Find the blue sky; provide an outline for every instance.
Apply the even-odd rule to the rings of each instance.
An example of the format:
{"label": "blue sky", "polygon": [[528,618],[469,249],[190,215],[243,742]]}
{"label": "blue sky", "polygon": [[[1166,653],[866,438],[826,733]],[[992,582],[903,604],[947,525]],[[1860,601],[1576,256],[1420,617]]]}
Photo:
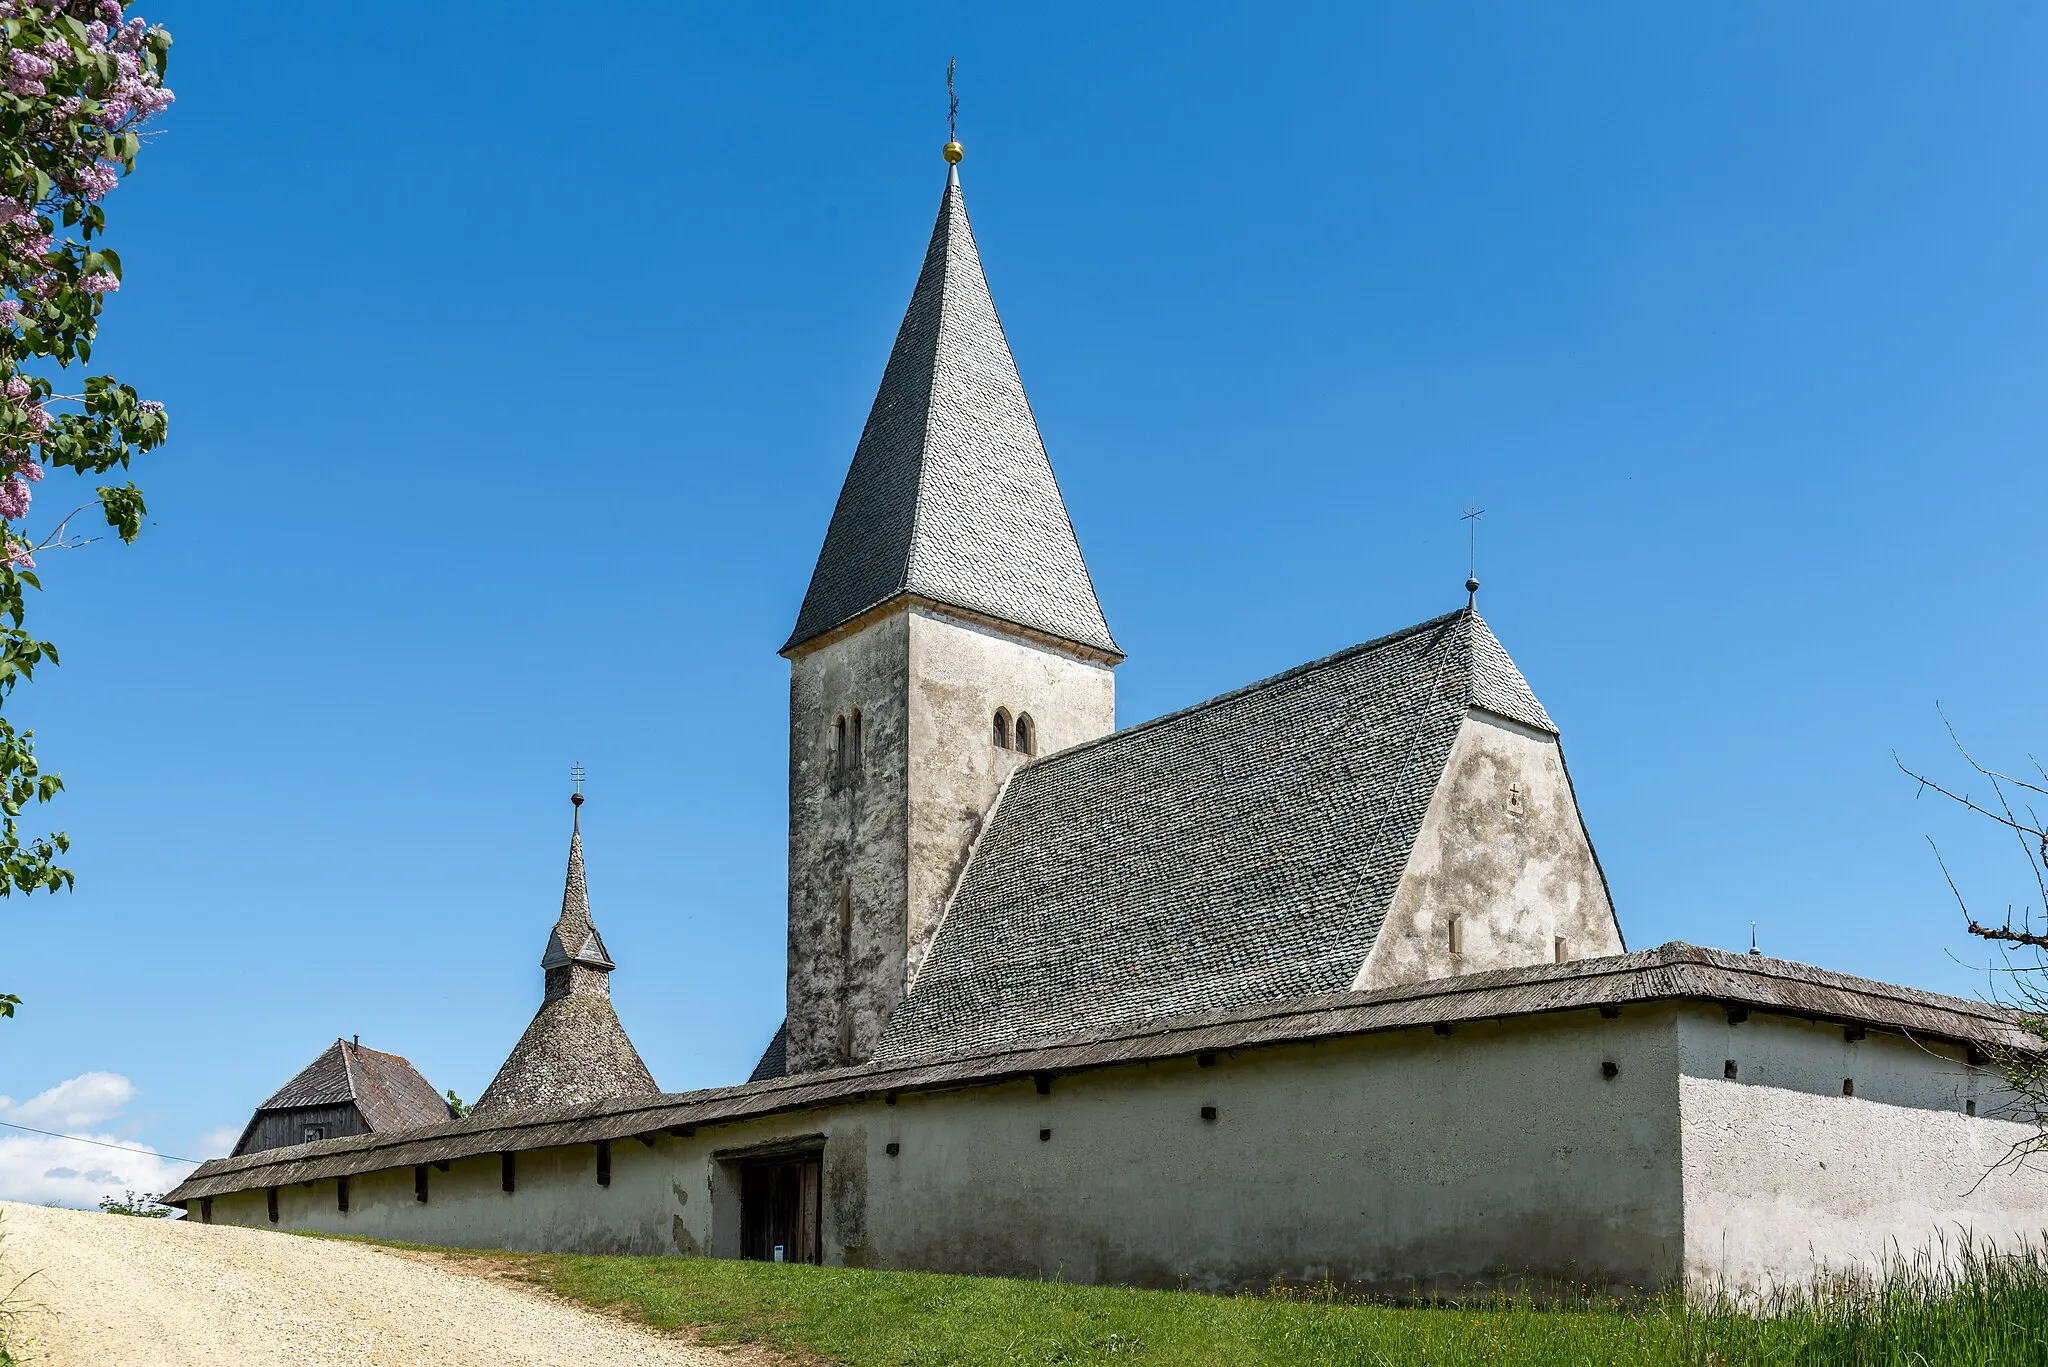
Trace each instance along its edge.
{"label": "blue sky", "polygon": [[1462,507],[1482,503],[1481,605],[1555,717],[1632,947],[1678,939],[1767,952],[1948,992],[1988,987],[1926,842],[1937,836],[1969,893],[1992,912],[2027,891],[2017,853],[1914,793],[1892,754],[1954,772],[1936,702],[1989,758],[2017,765],[2040,740],[2048,351],[2047,13],[2035,6],[1170,6],[973,15],[955,7],[612,6],[599,22],[540,5],[414,6],[403,23],[347,24],[330,8],[163,0],[179,102],[110,212],[127,275],[96,357],[171,407],[173,443],[138,470],[153,512],[145,540],[49,561],[40,619],[65,661],[9,703],[72,788],[51,816],[75,838],[76,893],[0,904],[0,965],[27,1005],[0,1033],[0,1107],[196,1157],[335,1036],[355,1033],[474,1099],[538,1004],[538,957],[560,896],[570,762],[589,767],[589,878],[622,1016],[661,1084],[677,1090],[739,1079],[782,1013],[786,636],[918,264],[943,181],[944,62],[959,55],[965,191],[990,279],[1125,663],[1118,715],[1132,723],[1457,605],[1466,568]]}

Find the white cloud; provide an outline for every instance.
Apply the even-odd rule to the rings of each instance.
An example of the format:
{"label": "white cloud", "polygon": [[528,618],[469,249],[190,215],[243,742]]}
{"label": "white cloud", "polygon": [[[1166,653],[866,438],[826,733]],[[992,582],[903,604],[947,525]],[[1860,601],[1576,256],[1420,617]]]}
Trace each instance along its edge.
{"label": "white cloud", "polygon": [[169,1190],[191,1167],[166,1158],[142,1146],[95,1129],[114,1117],[138,1093],[130,1080],[115,1073],[94,1072],[70,1079],[22,1103],[0,1096],[0,1118],[40,1129],[63,1131],[64,1138],[0,1129],[0,1199],[93,1209],[103,1197],[129,1191],[158,1193]]}
{"label": "white cloud", "polygon": [[114,1117],[138,1092],[126,1076],[106,1072],[89,1072],[61,1083],[24,1102],[17,1103],[11,1098],[0,1095],[0,1118],[38,1128],[69,1131],[85,1128]]}
{"label": "white cloud", "polygon": [[195,1148],[190,1151],[195,1157],[219,1157],[228,1156],[241,1136],[244,1126],[224,1126],[201,1135]]}

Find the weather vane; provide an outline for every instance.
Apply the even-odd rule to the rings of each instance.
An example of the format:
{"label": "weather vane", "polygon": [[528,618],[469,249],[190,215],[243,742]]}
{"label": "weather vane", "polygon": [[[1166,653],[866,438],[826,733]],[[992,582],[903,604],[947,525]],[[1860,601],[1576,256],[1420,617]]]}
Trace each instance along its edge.
{"label": "weather vane", "polygon": [[1460,518],[1468,523],[1468,578],[1466,585],[1468,592],[1468,607],[1475,603],[1479,582],[1476,576],[1476,537],[1478,525],[1486,510],[1477,506],[1476,499],[1466,507]]}
{"label": "weather vane", "polygon": [[963,159],[964,151],[957,139],[957,116],[959,103],[954,83],[954,75],[957,58],[949,58],[947,73],[947,85],[949,101],[948,121],[949,139],[942,151],[943,158],[951,165],[956,165]]}
{"label": "weather vane", "polygon": [[572,795],[572,804],[580,807],[584,800],[581,790],[586,778],[586,771],[580,762],[572,763],[571,774],[573,788]]}

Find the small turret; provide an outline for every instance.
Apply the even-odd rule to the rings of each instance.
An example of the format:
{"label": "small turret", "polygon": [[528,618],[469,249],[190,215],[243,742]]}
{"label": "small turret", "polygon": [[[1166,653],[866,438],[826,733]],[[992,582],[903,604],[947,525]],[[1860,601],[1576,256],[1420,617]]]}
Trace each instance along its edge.
{"label": "small turret", "polygon": [[659,1090],[619,1021],[610,998],[609,974],[616,968],[590,915],[580,832],[581,792],[573,794],[572,832],[562,908],[543,955],[544,989],[542,1006],[471,1113],[490,1114],[554,1105],[654,1093]]}

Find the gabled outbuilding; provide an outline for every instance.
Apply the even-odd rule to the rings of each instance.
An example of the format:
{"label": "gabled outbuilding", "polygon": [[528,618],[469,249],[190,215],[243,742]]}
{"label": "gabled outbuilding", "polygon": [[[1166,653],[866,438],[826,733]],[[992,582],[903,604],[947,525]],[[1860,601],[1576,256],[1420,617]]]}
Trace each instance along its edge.
{"label": "gabled outbuilding", "polygon": [[231,1153],[238,1155],[343,1136],[383,1132],[444,1122],[454,1115],[447,1101],[404,1057],[363,1047],[356,1040],[337,1040],[257,1108]]}

